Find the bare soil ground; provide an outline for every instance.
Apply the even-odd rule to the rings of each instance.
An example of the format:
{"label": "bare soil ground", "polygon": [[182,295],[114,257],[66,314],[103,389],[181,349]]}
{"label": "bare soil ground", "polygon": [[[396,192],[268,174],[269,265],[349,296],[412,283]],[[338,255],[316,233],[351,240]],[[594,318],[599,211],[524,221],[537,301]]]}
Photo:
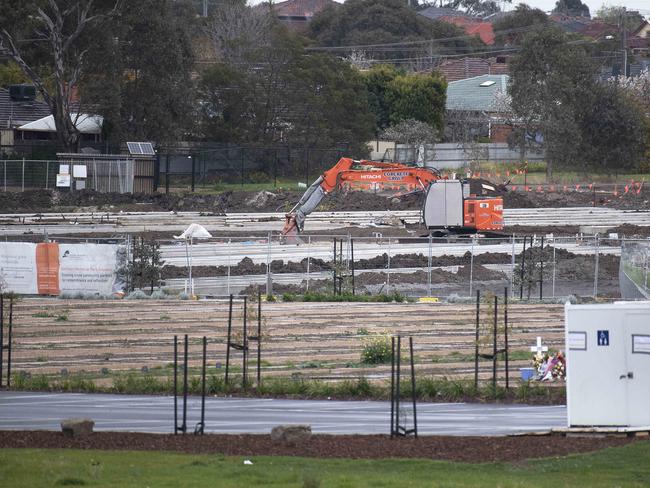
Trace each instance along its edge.
{"label": "bare soil ground", "polygon": [[348,458],[359,459],[392,458],[414,458],[478,463],[493,462],[513,462],[539,458],[565,456],[571,454],[597,451],[609,447],[619,447],[632,442],[644,442],[635,439],[605,437],[601,438],[551,437],[543,436],[489,437],[421,436],[417,438],[391,438],[384,435],[315,435],[303,445],[291,446],[274,443],[268,435],[220,435],[210,434],[202,436],[103,432],[97,432],[87,437],[77,438],[64,437],[61,433],[40,431],[0,431],[0,448],[58,448],[120,450],[145,450],[179,452],[197,454],[217,454],[240,456],[298,456],[318,458]]}
{"label": "bare soil ground", "polygon": [[[27,298],[14,308],[13,371],[24,371],[33,374],[57,374],[64,368],[70,373],[83,371],[91,377],[102,378],[101,369],[106,368],[111,371],[138,370],[145,366],[153,373],[170,374],[168,367],[173,361],[173,335],[190,334],[190,366],[200,366],[200,339],[204,334],[209,338],[208,351],[209,374],[218,373],[215,364],[225,365],[228,304],[225,300],[188,301],[174,300],[148,300],[94,301]],[[367,365],[360,362],[362,349],[374,336],[398,333],[414,336],[417,374],[453,378],[470,378],[473,374],[475,306],[468,304],[339,303],[334,306],[330,303],[262,303],[262,373],[266,378],[273,375],[325,379],[388,378],[390,365]],[[514,304],[508,310],[511,357],[511,378],[516,379],[519,374],[518,367],[530,367],[529,348],[539,334],[551,348],[563,348],[563,306]],[[241,337],[243,304],[235,303],[233,332]],[[484,305],[482,338],[490,332],[493,317]],[[254,314],[257,303],[248,310],[249,326],[256,333],[257,324]],[[491,370],[491,362],[483,362],[480,374],[488,376]],[[241,354],[233,352],[231,359],[236,367],[241,363]]]}
{"label": "bare soil ground", "polygon": [[[217,213],[234,212],[288,211],[299,199],[303,192],[280,190],[265,193],[246,191],[230,191],[215,195],[171,193],[139,194],[98,193],[91,190],[72,192],[60,192],[49,190],[35,190],[18,193],[0,193],[0,209],[6,213],[50,212],[83,210],[166,211],[201,211]],[[650,189],[643,187],[638,195],[632,192],[615,197],[611,192],[598,192],[594,195],[591,191],[547,192],[542,193],[534,192],[510,191],[500,187],[491,194],[503,196],[505,208],[565,207],[572,206],[600,206],[625,209],[650,209]],[[355,191],[333,193],[320,205],[319,210],[337,211],[348,210],[405,210],[421,208],[422,195],[418,194],[396,197]]]}

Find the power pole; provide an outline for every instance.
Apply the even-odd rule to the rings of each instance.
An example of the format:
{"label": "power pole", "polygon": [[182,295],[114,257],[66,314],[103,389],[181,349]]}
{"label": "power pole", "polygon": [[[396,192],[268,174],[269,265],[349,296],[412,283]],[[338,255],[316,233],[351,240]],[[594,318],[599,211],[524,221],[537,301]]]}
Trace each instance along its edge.
{"label": "power pole", "polygon": [[202,15],[203,17],[207,17],[208,15],[208,0],[203,0],[203,11]]}

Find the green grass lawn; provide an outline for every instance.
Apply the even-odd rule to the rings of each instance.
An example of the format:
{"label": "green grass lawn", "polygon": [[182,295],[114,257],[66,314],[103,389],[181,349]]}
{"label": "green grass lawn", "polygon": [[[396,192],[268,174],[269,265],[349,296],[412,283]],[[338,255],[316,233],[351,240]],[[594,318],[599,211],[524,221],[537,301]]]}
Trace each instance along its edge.
{"label": "green grass lawn", "polygon": [[469,464],[422,460],[327,460],[290,457],[251,457],[252,465],[243,465],[244,457],[227,457],[219,455],[190,455],[149,452],[13,449],[0,450],[0,486],[13,488],[28,487],[88,486],[99,487],[235,487],[270,486],[315,488],[338,487],[449,487],[453,486],[520,487],[638,487],[650,485],[650,442],[639,442],[620,448],[613,448],[591,454],[552,459],[534,460],[512,464]]}

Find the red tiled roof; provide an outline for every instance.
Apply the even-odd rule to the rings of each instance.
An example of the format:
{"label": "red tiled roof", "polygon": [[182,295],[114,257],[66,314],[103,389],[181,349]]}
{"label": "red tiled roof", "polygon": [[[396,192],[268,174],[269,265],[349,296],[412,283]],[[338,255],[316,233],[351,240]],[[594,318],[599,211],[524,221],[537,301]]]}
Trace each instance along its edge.
{"label": "red tiled roof", "polygon": [[466,58],[442,61],[444,62],[436,69],[443,74],[448,82],[457,81],[463,79],[489,74],[497,75],[500,74],[509,74],[509,69],[507,63],[501,62],[497,63],[497,58],[487,58],[489,59],[467,57]]}
{"label": "red tiled roof", "polygon": [[483,42],[488,45],[493,45],[495,40],[495,36],[491,22],[485,22],[471,18],[461,17],[441,16],[439,20],[456,25],[464,29],[465,32],[469,35],[478,35]]}
{"label": "red tiled roof", "polygon": [[333,0],[288,0],[280,3],[273,4],[273,9],[278,17],[301,17],[310,18],[327,7],[333,5],[335,6],[339,4]]}

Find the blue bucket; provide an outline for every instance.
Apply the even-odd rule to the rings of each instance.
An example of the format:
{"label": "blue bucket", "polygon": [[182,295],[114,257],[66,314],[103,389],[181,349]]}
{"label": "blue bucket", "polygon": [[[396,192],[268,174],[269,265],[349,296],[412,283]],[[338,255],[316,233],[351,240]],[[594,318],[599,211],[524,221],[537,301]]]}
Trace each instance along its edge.
{"label": "blue bucket", "polygon": [[534,368],[520,368],[520,372],[521,378],[523,381],[527,381],[531,380],[535,376],[535,372]]}

